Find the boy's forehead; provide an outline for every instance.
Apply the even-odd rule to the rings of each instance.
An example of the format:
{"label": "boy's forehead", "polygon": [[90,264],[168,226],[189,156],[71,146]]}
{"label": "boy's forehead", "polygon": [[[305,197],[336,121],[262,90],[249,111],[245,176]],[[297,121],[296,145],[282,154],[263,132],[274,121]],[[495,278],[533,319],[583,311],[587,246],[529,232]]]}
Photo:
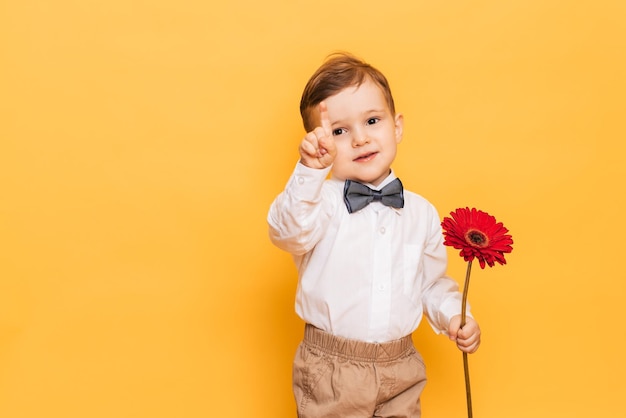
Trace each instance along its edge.
{"label": "boy's forehead", "polygon": [[351,97],[360,92],[364,92],[379,93],[382,98],[384,98],[384,93],[382,87],[380,86],[368,77],[361,82],[349,85],[342,88],[333,94],[328,96],[324,101],[335,98],[338,96],[347,97]]}
{"label": "boy's forehead", "polygon": [[[341,113],[377,110],[378,111],[390,110],[390,108],[383,91],[381,87],[374,82],[368,81],[358,85],[349,86],[324,100],[327,106],[330,115],[337,112]],[[313,113],[319,114],[319,111]]]}

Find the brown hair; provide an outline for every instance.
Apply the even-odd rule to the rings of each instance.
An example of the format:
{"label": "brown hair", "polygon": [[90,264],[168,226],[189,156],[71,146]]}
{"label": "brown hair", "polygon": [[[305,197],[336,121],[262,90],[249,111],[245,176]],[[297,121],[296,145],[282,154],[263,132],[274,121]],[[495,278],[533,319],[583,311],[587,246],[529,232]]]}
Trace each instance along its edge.
{"label": "brown hair", "polygon": [[329,56],[311,77],[306,85],[301,98],[300,111],[304,126],[307,132],[315,128],[310,125],[309,111],[321,102],[331,96],[350,86],[360,86],[366,79],[370,79],[381,88],[391,112],[395,116],[395,105],[387,79],[380,71],[363,61],[348,53],[336,53]]}

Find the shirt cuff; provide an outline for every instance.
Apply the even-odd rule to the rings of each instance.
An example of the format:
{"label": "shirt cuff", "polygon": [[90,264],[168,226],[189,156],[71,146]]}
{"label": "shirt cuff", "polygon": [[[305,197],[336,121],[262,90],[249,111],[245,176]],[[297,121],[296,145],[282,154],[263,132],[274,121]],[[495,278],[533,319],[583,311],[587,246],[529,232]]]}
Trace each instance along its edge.
{"label": "shirt cuff", "polygon": [[289,182],[289,187],[295,196],[304,201],[314,201],[319,199],[322,187],[331,170],[331,167],[320,169],[310,168],[298,162]]}
{"label": "shirt cuff", "polygon": [[[450,321],[453,317],[457,315],[461,315],[462,311],[460,298],[448,298],[442,305],[439,312],[437,320],[438,324],[431,324],[434,330],[438,334],[443,334],[448,336],[448,330]],[[466,318],[473,318],[470,309],[470,305],[468,302],[466,312]]]}

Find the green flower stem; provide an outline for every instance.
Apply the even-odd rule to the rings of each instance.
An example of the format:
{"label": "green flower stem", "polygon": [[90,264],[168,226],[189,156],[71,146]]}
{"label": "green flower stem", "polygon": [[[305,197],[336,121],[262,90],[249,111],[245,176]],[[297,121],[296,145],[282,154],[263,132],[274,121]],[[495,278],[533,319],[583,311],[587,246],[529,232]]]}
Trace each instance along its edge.
{"label": "green flower stem", "polygon": [[472,261],[469,261],[467,267],[467,268],[464,287],[462,299],[462,311],[461,324],[461,328],[465,326],[466,322],[466,314],[467,298],[469,286]]}
{"label": "green flower stem", "polygon": [[[471,394],[469,373],[468,356],[467,352],[463,352],[464,373],[465,377],[466,392],[468,413],[468,418],[473,418],[472,407]],[[467,298],[469,286],[472,261],[468,261],[462,300],[461,327],[462,329],[466,323],[466,314]]]}

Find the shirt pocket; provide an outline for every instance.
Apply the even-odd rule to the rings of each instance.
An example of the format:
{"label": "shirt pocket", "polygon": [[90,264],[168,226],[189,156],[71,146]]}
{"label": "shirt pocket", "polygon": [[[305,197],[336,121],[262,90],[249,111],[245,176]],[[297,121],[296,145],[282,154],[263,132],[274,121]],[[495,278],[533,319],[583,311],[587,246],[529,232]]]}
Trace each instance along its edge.
{"label": "shirt pocket", "polygon": [[403,250],[403,293],[413,301],[418,306],[419,302],[421,290],[420,279],[423,272],[423,246],[419,244],[405,244]]}

